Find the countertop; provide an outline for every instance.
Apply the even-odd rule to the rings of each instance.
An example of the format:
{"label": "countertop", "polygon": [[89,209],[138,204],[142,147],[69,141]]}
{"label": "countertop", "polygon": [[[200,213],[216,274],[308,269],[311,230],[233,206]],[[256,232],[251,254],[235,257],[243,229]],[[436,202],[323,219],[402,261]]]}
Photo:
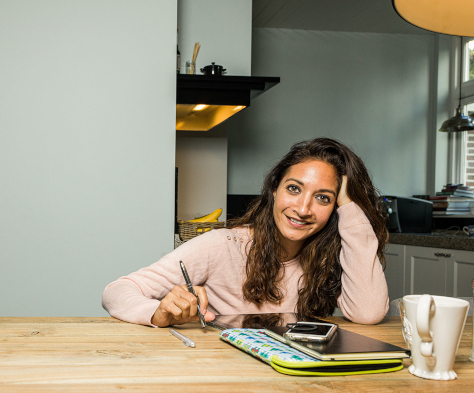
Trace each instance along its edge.
{"label": "countertop", "polygon": [[468,237],[462,230],[456,231],[435,231],[430,234],[426,233],[423,234],[419,233],[390,233],[389,239],[389,243],[396,244],[429,247],[451,249],[471,251],[474,251],[474,237]]}

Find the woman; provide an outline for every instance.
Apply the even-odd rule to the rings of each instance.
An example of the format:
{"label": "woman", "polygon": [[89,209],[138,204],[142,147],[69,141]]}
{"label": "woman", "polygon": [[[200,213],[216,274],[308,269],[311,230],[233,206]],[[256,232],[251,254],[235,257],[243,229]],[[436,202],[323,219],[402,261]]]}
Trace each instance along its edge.
{"label": "woman", "polygon": [[382,251],[388,237],[376,190],[361,159],[342,143],[326,138],[318,138],[311,141],[297,143],[266,177],[261,194],[254,202],[245,215],[230,227],[211,231],[185,243],[152,265],[115,281],[105,288],[102,305],[112,316],[129,322],[161,327],[198,320],[196,298],[187,291],[179,264],[180,259],[184,262],[201,303],[201,309],[207,322],[216,315],[274,313],[297,312],[303,319],[331,315],[338,304],[347,319],[357,323],[372,324],[381,321],[388,308],[388,292],[381,262],[385,262]]}

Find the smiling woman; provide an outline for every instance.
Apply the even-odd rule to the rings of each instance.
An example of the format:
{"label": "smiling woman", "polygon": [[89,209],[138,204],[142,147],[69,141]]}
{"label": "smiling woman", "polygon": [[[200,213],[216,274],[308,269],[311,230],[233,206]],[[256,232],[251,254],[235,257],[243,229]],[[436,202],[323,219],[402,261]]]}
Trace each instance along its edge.
{"label": "smiling woman", "polygon": [[282,246],[288,256],[282,259],[293,259],[300,251],[306,239],[318,232],[325,226],[333,211],[336,201],[337,191],[339,187],[337,175],[334,167],[327,163],[317,160],[308,160],[292,166],[282,180],[277,188],[273,193],[274,201],[273,217],[276,225],[281,235]]}
{"label": "smiling woman", "polygon": [[296,143],[287,155],[270,171],[265,180],[262,192],[242,219],[235,223],[236,227],[248,225],[253,229],[253,242],[250,248],[246,268],[247,277],[242,291],[246,299],[254,302],[279,301],[283,300],[284,274],[287,261],[297,259],[302,271],[298,284],[297,312],[307,318],[331,315],[337,304],[348,319],[361,323],[376,323],[382,319],[388,308],[387,288],[382,266],[385,261],[383,249],[388,240],[388,236],[377,190],[373,185],[363,161],[346,146],[339,142],[328,138],[317,138],[311,141]]}
{"label": "smiling woman", "polygon": [[331,315],[338,304],[347,319],[359,323],[378,323],[388,310],[387,287],[382,267],[384,260],[382,250],[388,238],[377,192],[361,159],[342,143],[326,138],[318,138],[311,141],[294,144],[290,151],[270,172],[265,179],[261,195],[252,203],[243,217],[231,223],[229,227],[211,231],[185,243],[154,264],[113,282],[103,292],[103,305],[112,316],[131,322],[162,327],[197,320],[197,298],[187,291],[178,262],[184,261],[200,302],[202,312],[206,321],[212,320],[214,315],[276,313],[297,312],[302,320]]}

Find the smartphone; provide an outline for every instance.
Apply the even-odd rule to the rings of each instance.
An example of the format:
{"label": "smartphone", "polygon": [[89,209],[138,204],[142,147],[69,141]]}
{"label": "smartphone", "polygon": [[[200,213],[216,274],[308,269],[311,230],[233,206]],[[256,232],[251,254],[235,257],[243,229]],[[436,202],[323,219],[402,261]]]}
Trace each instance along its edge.
{"label": "smartphone", "polygon": [[298,323],[287,324],[287,328],[290,329],[282,335],[286,338],[295,341],[318,342],[324,342],[329,340],[335,332],[337,328],[336,324],[324,322],[296,322]]}

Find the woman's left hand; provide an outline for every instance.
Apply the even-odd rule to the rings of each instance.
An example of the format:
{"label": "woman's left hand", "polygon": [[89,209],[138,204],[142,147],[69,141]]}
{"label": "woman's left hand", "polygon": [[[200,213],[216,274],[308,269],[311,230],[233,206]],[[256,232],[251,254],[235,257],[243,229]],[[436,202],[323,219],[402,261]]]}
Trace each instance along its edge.
{"label": "woman's left hand", "polygon": [[342,182],[341,187],[339,193],[337,197],[337,206],[340,207],[351,202],[353,202],[352,201],[347,194],[347,177],[345,174],[342,178]]}

